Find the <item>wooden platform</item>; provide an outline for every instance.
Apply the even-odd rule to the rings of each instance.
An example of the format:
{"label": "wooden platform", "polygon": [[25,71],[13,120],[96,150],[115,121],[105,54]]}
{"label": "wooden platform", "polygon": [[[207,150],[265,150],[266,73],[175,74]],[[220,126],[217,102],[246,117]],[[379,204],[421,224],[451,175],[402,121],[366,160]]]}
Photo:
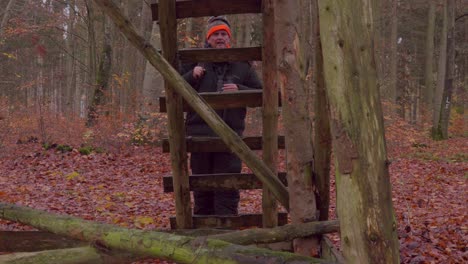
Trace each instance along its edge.
{"label": "wooden platform", "polygon": [[194,48],[188,49],[182,49],[177,52],[179,58],[181,62],[215,62],[238,61],[262,61],[262,56],[261,47],[244,47],[242,48],[216,49],[215,48],[207,49]]}
{"label": "wooden platform", "polygon": [[[262,0],[242,0],[230,1],[208,0],[177,0],[176,3],[176,18],[178,19],[182,18],[195,17],[214,16],[221,15],[233,14],[252,13],[262,13]],[[153,21],[159,20],[158,4],[155,2],[151,4],[152,15]]]}
{"label": "wooden platform", "polygon": [[[186,146],[187,152],[230,152],[230,150],[224,143],[220,138],[214,137],[186,137]],[[242,137],[243,141],[248,145],[251,150],[262,150],[262,137]],[[170,146],[167,138],[162,140],[162,144],[163,152],[168,153],[170,152]],[[284,136],[278,136],[278,149],[285,149],[285,140]]]}
{"label": "wooden platform", "polygon": [[[226,173],[222,174],[206,174],[192,175],[189,177],[190,191],[210,191],[215,189],[218,190],[230,190],[253,189],[261,189],[262,185],[261,181],[253,174],[249,174],[233,173]],[[171,175],[167,175],[169,176],[164,176],[163,181],[164,193],[173,192],[173,180]],[[278,173],[278,177],[285,186],[287,186],[286,173]]]}
{"label": "wooden platform", "polygon": [[[225,109],[247,107],[261,107],[263,103],[263,94],[262,90],[242,90],[244,91],[229,92],[229,93],[212,92],[198,93],[213,109]],[[167,112],[166,101],[166,97],[159,97],[160,112],[164,113]],[[191,109],[189,105],[184,101],[183,104],[183,111],[186,112]],[[281,101],[279,98],[278,103],[281,107]]]}
{"label": "wooden platform", "polygon": [[[242,214],[244,215],[232,216],[218,216],[220,215],[204,216],[194,215],[192,219],[193,219],[193,228],[211,228],[234,229],[238,229],[248,227],[262,227],[262,214]],[[283,225],[287,224],[287,213],[278,213],[278,225],[282,226]],[[171,229],[176,229],[176,221],[175,217],[171,217],[170,220]]]}

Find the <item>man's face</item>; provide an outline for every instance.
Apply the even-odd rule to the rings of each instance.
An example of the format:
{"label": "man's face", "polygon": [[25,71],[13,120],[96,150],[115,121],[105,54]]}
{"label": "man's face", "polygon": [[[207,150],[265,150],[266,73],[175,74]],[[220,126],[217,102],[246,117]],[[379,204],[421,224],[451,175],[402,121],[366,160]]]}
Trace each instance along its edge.
{"label": "man's face", "polygon": [[208,45],[209,43],[212,48],[226,48],[229,46],[230,42],[230,38],[228,34],[225,30],[219,30],[217,31],[216,31],[207,39]]}

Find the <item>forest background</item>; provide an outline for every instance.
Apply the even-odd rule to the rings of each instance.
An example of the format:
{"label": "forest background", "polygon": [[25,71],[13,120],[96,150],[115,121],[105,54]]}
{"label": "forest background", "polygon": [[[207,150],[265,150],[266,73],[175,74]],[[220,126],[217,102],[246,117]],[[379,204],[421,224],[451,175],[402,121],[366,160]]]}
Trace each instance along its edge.
{"label": "forest background", "polygon": [[[88,0],[1,0],[0,6],[0,133],[0,200],[120,225],[145,229],[168,228],[168,216],[175,214],[172,194],[163,194],[161,186],[162,176],[170,172],[169,158],[158,149],[159,142],[166,134],[166,116],[158,112],[158,97],[163,95],[162,78],[126,40],[105,16]],[[443,87],[444,56],[444,2],[421,0],[399,1],[380,1],[376,13],[375,55],[385,117],[387,146],[389,151],[394,204],[397,212],[402,261],[406,263],[460,263],[468,261],[467,193],[466,189],[468,154],[465,105],[468,73],[468,0],[454,0],[454,37],[453,84],[448,123],[448,140],[436,141],[431,139],[437,87]],[[147,40],[159,47],[158,25],[151,20],[150,0],[118,0],[120,7]],[[235,45],[241,47],[261,45],[261,18],[257,15],[233,15],[229,17],[233,29]],[[200,46],[202,42],[205,18],[179,20],[179,48]],[[260,212],[259,191],[243,191],[240,211]],[[248,135],[259,135],[260,111],[249,109]],[[28,229],[10,222],[0,221],[0,230]],[[261,72],[261,62],[256,62],[255,67]],[[335,218],[332,204],[331,215]]]}

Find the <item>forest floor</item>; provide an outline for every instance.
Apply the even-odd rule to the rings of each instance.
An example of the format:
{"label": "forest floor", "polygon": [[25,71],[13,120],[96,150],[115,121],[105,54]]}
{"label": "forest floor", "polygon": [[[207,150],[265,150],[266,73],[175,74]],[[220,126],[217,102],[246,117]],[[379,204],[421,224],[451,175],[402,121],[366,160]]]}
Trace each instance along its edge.
{"label": "forest floor", "polygon": [[[128,145],[117,150],[82,155],[77,149],[67,152],[58,151],[55,147],[46,151],[39,143],[30,143],[18,142],[23,144],[13,144],[0,152],[0,201],[26,206],[51,212],[70,215],[85,219],[109,223],[125,227],[151,230],[169,228],[169,217],[174,215],[174,202],[173,195],[164,193],[162,187],[162,177],[170,173],[169,157],[157,147]],[[468,170],[468,137],[455,137],[445,141],[433,141],[405,123],[393,126],[387,126],[386,134],[394,205],[397,217],[402,263],[468,263],[468,257],[468,194],[467,190]],[[240,213],[261,212],[261,192],[256,190],[241,192]],[[30,227],[7,221],[0,220],[0,230],[31,230]],[[334,195],[335,191],[333,182],[331,192],[332,200],[331,216],[335,217]],[[160,263],[157,259],[138,263]],[[333,239],[338,240],[336,234]],[[281,165],[284,169],[284,160]]]}

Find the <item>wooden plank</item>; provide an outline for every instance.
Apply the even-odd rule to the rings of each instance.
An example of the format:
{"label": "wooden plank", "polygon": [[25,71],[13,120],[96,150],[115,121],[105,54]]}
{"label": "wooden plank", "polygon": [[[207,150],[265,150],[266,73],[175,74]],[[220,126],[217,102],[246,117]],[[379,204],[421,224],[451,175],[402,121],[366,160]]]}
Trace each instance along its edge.
{"label": "wooden plank", "polygon": [[243,48],[215,49],[213,48],[208,49],[196,48],[179,50],[178,54],[179,58],[182,62],[215,62],[238,61],[262,61],[262,47],[245,47]]}
{"label": "wooden plank", "polygon": [[[262,0],[242,0],[230,1],[208,0],[195,0],[191,1],[187,0],[180,0],[176,2],[176,16],[178,19],[182,18],[193,17],[197,17],[212,16],[232,14],[253,13],[261,13],[261,8]],[[154,2],[151,6],[153,22],[159,20],[158,4]]]}
{"label": "wooden plank", "polygon": [[[225,173],[223,174],[208,174],[192,175],[189,177],[190,187],[190,191],[199,191],[222,190],[261,189],[262,185],[261,181],[253,174],[230,173]],[[163,181],[164,193],[173,192],[173,180],[171,175],[163,176]],[[287,187],[286,173],[283,172],[278,174],[278,176],[283,184]]]}
{"label": "wooden plank", "polygon": [[0,252],[30,252],[48,250],[82,246],[88,243],[76,240],[65,237],[48,232],[40,231],[0,231]]}
{"label": "wooden plank", "polygon": [[[263,99],[262,98],[262,90],[245,90],[241,91],[224,93],[216,92],[212,92],[200,93],[200,96],[214,109],[223,109],[245,107],[258,107],[262,106]],[[160,97],[159,100],[160,108],[160,112],[167,112],[166,97]],[[192,108],[184,101],[183,111],[188,111]],[[279,96],[277,100],[280,100]],[[277,103],[280,104],[280,102]]]}
{"label": "wooden plank", "polygon": [[[263,160],[265,163],[275,175],[277,174],[278,146],[277,142],[278,130],[278,103],[279,99],[278,92],[279,91],[277,77],[278,70],[277,67],[278,63],[277,58],[275,31],[275,25],[276,23],[274,14],[275,8],[275,1],[264,1],[263,12],[263,39],[264,46],[262,50],[264,59],[262,71],[264,88],[263,99],[263,125],[262,129],[263,141]],[[270,228],[277,226],[277,202],[274,196],[268,188],[264,187],[262,197],[263,227]]]}
{"label": "wooden plank", "polygon": [[[233,229],[237,229],[247,227],[262,227],[262,214],[241,214],[243,215],[231,216],[216,216],[212,215],[208,216],[193,215],[193,228],[212,228]],[[278,222],[279,226],[287,224],[287,213],[278,213]],[[174,229],[175,225],[175,218],[171,216],[170,221],[171,229]]]}
{"label": "wooden plank", "polygon": [[[185,136],[184,118],[182,109],[183,103],[182,97],[176,92],[174,88],[170,86],[167,80],[165,80],[165,90],[167,98],[168,122],[169,141],[171,146],[171,166],[174,177],[176,213],[177,223],[178,228],[185,229],[192,228],[192,213],[190,199],[186,145],[183,143]],[[164,58],[175,67],[178,63],[176,58],[177,46],[177,22],[175,16],[175,8],[176,4],[175,0],[166,0],[159,3],[160,20],[159,22],[161,38],[161,44]]]}
{"label": "wooden plank", "polygon": [[[230,150],[224,143],[220,138],[214,137],[186,137],[186,146],[187,152],[230,152]],[[262,137],[243,137],[242,139],[251,150],[262,150]],[[170,150],[169,142],[167,139],[163,139],[162,144],[163,152],[167,153],[171,151]],[[278,136],[278,149],[285,149],[285,141],[284,136]]]}

